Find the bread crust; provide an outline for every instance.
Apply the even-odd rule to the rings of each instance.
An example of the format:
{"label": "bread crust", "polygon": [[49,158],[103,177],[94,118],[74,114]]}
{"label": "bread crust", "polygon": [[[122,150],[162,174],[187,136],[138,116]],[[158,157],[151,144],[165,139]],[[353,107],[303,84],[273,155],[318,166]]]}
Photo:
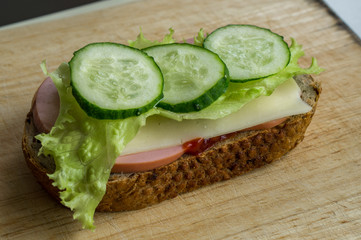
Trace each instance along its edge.
{"label": "bread crust", "polygon": [[[175,197],[180,194],[192,191],[201,187],[217,182],[230,179],[277,160],[287,153],[303,140],[306,130],[313,117],[322,86],[309,75],[301,75],[294,78],[302,90],[302,99],[313,107],[308,113],[288,117],[286,121],[270,129],[240,132],[228,139],[221,141],[197,156],[185,154],[172,163],[155,169],[143,172],[128,174],[112,173],[108,181],[106,192],[96,211],[122,211],[140,209]],[[37,133],[33,121],[31,111],[26,118],[22,143],[22,147],[26,163],[37,180],[53,197],[59,201],[59,189],[52,185],[52,181],[48,178],[47,174],[55,170],[54,162],[43,156],[38,156],[38,152],[41,145],[34,137]]]}

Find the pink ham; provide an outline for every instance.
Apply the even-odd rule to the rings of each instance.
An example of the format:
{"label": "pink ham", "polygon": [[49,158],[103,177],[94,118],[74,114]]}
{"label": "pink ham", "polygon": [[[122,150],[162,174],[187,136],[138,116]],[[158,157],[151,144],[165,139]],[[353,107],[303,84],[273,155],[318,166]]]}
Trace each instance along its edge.
{"label": "pink ham", "polygon": [[51,129],[55,123],[59,113],[60,103],[59,95],[55,86],[53,82],[50,77],[46,78],[38,89],[36,94],[34,98],[32,109],[34,121],[35,125],[39,132],[43,132],[48,133]]}
{"label": "pink ham", "polygon": [[112,169],[112,172],[123,172],[127,173],[145,171],[153,169],[170,163],[174,161],[184,154],[186,150],[183,146],[175,146],[162,149],[158,149],[145,152],[131,154],[119,156],[116,160],[116,162]]}

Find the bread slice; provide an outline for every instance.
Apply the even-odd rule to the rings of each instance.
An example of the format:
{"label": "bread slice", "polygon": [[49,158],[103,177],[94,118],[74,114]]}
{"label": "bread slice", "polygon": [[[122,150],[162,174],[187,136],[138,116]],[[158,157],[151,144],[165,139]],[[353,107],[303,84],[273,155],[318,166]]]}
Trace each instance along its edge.
{"label": "bread slice", "polygon": [[[278,159],[287,153],[303,140],[305,132],[313,117],[322,86],[309,75],[301,75],[294,78],[302,91],[302,99],[312,106],[312,110],[307,113],[288,117],[286,121],[270,129],[247,131],[240,132],[228,139],[220,141],[210,148],[197,156],[185,154],[173,163],[145,172],[126,174],[113,173],[108,180],[106,193],[98,206],[96,211],[120,211],[140,209],[175,197],[180,194],[192,191],[198,188],[235,177]],[[33,122],[31,111],[26,119],[22,144],[23,152],[28,166],[39,183],[54,197],[59,200],[58,189],[52,186],[52,182],[47,175],[55,170],[53,158],[37,155],[42,144],[33,137],[38,133]]]}

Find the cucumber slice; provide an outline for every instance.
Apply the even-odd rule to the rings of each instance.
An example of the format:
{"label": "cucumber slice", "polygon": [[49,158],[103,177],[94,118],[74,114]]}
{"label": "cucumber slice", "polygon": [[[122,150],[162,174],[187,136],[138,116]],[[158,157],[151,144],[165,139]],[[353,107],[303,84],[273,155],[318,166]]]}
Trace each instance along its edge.
{"label": "cucumber slice", "polygon": [[287,44],[280,35],[274,33],[267,29],[251,25],[229,25],[215,30],[215,31],[208,35],[204,42],[204,47],[218,54],[228,67],[230,76],[232,82],[241,82],[254,80],[272,75],[280,71],[288,65],[290,58],[290,51]]}
{"label": "cucumber slice", "polygon": [[172,44],[155,46],[143,49],[148,55],[152,56],[162,71],[164,79],[164,98],[159,102],[157,106],[170,111],[180,113],[199,111],[208,106],[221,96],[225,92],[228,87],[229,83],[228,71],[226,66],[219,56],[212,52],[201,47],[183,43],[176,43]]}
{"label": "cucumber slice", "polygon": [[142,114],[155,106],[163,96],[163,77],[161,71],[152,58],[140,50],[116,43],[106,43],[93,43],[86,46],[75,52],[73,57],[69,63],[71,78],[72,93],[82,109],[90,116],[99,119],[122,119]]}

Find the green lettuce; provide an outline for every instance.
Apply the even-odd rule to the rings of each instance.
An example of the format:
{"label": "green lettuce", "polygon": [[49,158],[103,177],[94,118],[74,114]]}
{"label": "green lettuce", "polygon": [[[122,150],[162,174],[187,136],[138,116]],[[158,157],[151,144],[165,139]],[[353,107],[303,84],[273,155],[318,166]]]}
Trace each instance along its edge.
{"label": "green lettuce", "polygon": [[[197,34],[192,40],[193,40],[193,43],[192,44],[197,46],[201,46],[202,48],[206,35],[205,36],[204,31],[202,27]],[[182,41],[185,43],[189,43],[191,41],[187,40]]]}
{"label": "green lettuce", "polygon": [[[49,134],[41,134],[35,137],[43,143],[39,154],[49,155],[53,157],[56,165],[55,173],[49,174],[49,178],[55,182],[52,184],[60,189],[60,196],[62,204],[74,211],[74,219],[78,219],[83,224],[83,228],[94,229],[93,221],[93,217],[95,210],[105,193],[106,189],[106,185],[113,165],[125,146],[136,134],[139,128],[145,124],[145,119],[152,111],[138,117],[134,117],[121,120],[100,120],[89,117],[86,114],[80,107],[71,93],[69,69],[68,64],[63,63],[55,72],[48,74],[53,81],[58,91],[60,98],[60,110],[59,115],[54,126]],[[46,71],[45,64],[43,63],[42,68]]]}
{"label": "green lettuce", "polygon": [[[296,61],[303,55],[302,47],[292,39],[290,63],[285,69],[274,75],[259,80],[242,83],[231,83],[226,93],[210,106],[198,112],[186,113],[181,114],[155,108],[146,113],[139,116],[121,120],[100,120],[89,117],[79,106],[71,92],[69,68],[68,64],[64,63],[54,72],[49,74],[44,63],[42,65],[43,70],[46,75],[50,76],[58,90],[61,102],[59,115],[50,133],[36,136],[43,144],[39,153],[53,157],[56,165],[55,172],[48,176],[54,181],[53,185],[59,188],[62,204],[74,211],[74,219],[78,219],[82,223],[83,228],[94,229],[93,218],[95,210],[105,193],[108,179],[116,158],[122,151],[126,145],[137,133],[140,128],[144,125],[148,116],[158,114],[180,121],[184,119],[198,119],[202,118],[211,119],[220,118],[238,110],[246,103],[262,95],[270,95],[276,87],[288,79],[299,74],[319,74],[322,70],[314,58],[310,67],[305,69],[301,68]],[[162,41],[151,41],[145,38],[141,31],[135,41],[129,41],[129,45],[140,49],[155,45],[173,43],[173,29],[169,29],[169,32]],[[202,45],[204,40],[204,34],[202,28],[195,38],[195,44]]]}
{"label": "green lettuce", "polygon": [[203,29],[201,28],[197,35],[197,36],[194,37],[194,43],[192,44],[199,46],[203,46],[203,43],[205,39],[205,35]]}
{"label": "green lettuce", "polygon": [[157,45],[167,44],[174,43],[175,41],[173,38],[174,31],[171,27],[168,34],[166,34],[162,41],[152,41],[145,38],[141,29],[140,28],[140,33],[138,34],[137,39],[133,41],[131,40],[128,41],[129,46],[139,49],[143,49],[149,47]]}

